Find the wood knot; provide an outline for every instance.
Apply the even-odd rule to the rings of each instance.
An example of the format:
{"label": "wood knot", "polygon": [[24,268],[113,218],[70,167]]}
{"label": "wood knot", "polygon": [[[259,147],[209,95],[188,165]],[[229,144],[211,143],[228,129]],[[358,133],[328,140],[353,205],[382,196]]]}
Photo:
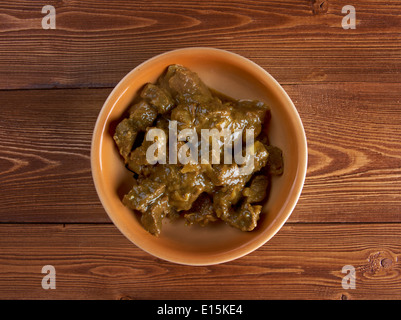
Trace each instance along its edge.
{"label": "wood knot", "polygon": [[381,266],[384,268],[389,268],[391,267],[393,262],[392,259],[388,258],[385,258],[381,260]]}
{"label": "wood knot", "polygon": [[312,0],[312,11],[314,15],[317,15],[326,14],[328,10],[328,0]]}
{"label": "wood knot", "polygon": [[352,300],[352,297],[349,292],[342,292],[344,293],[340,293],[338,297],[341,300]]}
{"label": "wood knot", "polygon": [[395,276],[397,272],[394,270],[394,263],[397,262],[397,257],[392,252],[385,250],[376,252],[370,254],[367,260],[368,260],[367,264],[360,269],[363,273],[365,277],[369,278],[386,277],[391,277]]}

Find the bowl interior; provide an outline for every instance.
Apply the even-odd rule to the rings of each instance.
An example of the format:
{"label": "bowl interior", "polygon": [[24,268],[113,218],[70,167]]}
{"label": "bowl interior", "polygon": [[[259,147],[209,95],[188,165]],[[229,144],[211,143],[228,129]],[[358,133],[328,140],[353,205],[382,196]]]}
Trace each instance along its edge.
{"label": "bowl interior", "polygon": [[[300,195],[306,172],[306,140],[302,125],[297,112],[290,99],[276,81],[262,69],[252,62],[238,55],[221,50],[204,48],[192,48],[172,51],[150,59],[133,70],[116,86],[105,103],[95,127],[92,145],[92,168],[95,185],[102,203],[110,218],[122,233],[140,248],[160,258],[177,263],[195,265],[208,265],[228,261],[247,254],[265,243],[277,232],[290,215]],[[284,174],[279,177],[273,177],[271,189],[257,228],[251,232],[242,232],[222,223],[204,227],[194,226],[188,227],[181,221],[171,222],[165,219],[161,236],[156,238],[144,230],[137,215],[123,205],[121,200],[132,184],[132,174],[125,168],[112,139],[115,127],[124,112],[131,103],[142,86],[148,82],[154,82],[169,64],[181,64],[198,73],[201,78],[208,86],[234,98],[241,99],[258,99],[270,105],[272,116],[268,129],[270,142],[283,150],[284,162]]]}

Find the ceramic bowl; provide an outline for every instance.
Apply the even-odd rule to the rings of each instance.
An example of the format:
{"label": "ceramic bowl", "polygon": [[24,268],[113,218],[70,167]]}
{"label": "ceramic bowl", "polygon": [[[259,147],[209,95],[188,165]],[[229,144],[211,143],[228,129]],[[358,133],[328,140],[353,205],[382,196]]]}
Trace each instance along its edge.
{"label": "ceramic bowl", "polygon": [[[297,110],[290,98],[276,80],[260,66],[242,56],[220,49],[195,47],[175,50],[161,54],[144,62],[132,70],[118,83],[105,102],[98,117],[93,134],[91,154],[91,165],[94,182],[98,195],[105,210],[114,224],[133,244],[152,255],[171,262],[188,265],[210,265],[226,262],[243,256],[262,246],[277,233],[292,213],[301,193],[305,179],[307,164],[307,144],[303,126]],[[115,126],[145,83],[154,82],[170,64],[181,64],[196,72],[208,86],[236,99],[255,99],[263,101],[271,107],[271,119],[268,129],[271,144],[282,148],[284,159],[284,174],[278,177],[273,177],[269,196],[264,206],[257,228],[250,232],[242,232],[223,223],[204,227],[198,226],[188,226],[182,221],[171,222],[165,218],[161,235],[156,237],[147,232],[141,225],[139,215],[123,205],[122,198],[132,184],[132,173],[126,169],[118,152],[112,137]]]}

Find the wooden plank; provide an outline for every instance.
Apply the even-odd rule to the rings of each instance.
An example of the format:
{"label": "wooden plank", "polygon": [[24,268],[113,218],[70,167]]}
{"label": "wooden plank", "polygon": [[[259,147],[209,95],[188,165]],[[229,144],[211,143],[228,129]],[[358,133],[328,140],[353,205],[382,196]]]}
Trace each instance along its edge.
{"label": "wooden plank", "polygon": [[347,222],[401,221],[401,108],[401,96],[399,84],[384,84],[349,83],[340,85],[315,85],[283,86],[298,108],[304,125],[308,142],[308,166],[307,177],[300,201],[290,221],[322,222],[326,221]]}
{"label": "wooden plank", "polygon": [[90,151],[92,134],[97,116],[110,90],[48,90],[0,92],[0,103],[2,110],[0,117],[0,187],[0,221],[29,222],[72,222],[76,221],[87,222],[105,222],[109,221],[100,203],[93,185],[90,166]]}
{"label": "wooden plank", "polygon": [[[398,84],[360,83],[344,84],[298,85],[284,86],[298,108],[305,127],[309,150],[309,166],[305,186],[298,204],[291,218],[290,222],[401,222],[401,156],[400,151],[401,131],[400,92]],[[0,118],[0,222],[50,222],[54,223],[83,222],[110,222],[102,208],[93,185],[90,169],[90,146],[93,128],[99,111],[111,89],[61,89],[53,90],[0,91],[0,103],[2,110]]]}
{"label": "wooden plank", "polygon": [[[399,235],[401,231],[401,224],[310,224],[287,224],[272,240],[254,252],[240,259],[220,265],[201,267],[182,266],[156,259],[133,245],[112,225],[0,225],[0,299],[237,299],[400,299],[401,270],[400,266],[401,244]],[[43,265],[53,265],[56,272],[56,289],[44,290],[40,284],[44,276],[41,272]],[[342,283],[345,274],[341,269],[348,264],[355,268],[355,289],[343,288]]]}
{"label": "wooden plank", "polygon": [[386,1],[356,0],[351,3],[356,9],[356,29],[344,30],[341,25],[344,15],[340,10],[350,2],[343,0],[323,1],[324,5],[316,7],[312,1],[250,0],[208,1],[198,2],[179,0],[174,2],[161,0],[137,1],[120,0],[111,2],[94,0],[59,2],[53,3],[56,10],[56,29],[42,29],[42,20],[46,15],[41,13],[42,1],[22,0],[14,1],[6,0],[0,3],[1,22],[0,27],[0,89],[74,87],[105,87],[114,85],[130,70],[150,57],[172,49],[191,46],[209,46],[229,50],[250,58],[268,71],[280,82],[284,84],[356,81],[361,82],[400,82],[401,64],[401,42],[400,27],[401,7],[398,0]]}

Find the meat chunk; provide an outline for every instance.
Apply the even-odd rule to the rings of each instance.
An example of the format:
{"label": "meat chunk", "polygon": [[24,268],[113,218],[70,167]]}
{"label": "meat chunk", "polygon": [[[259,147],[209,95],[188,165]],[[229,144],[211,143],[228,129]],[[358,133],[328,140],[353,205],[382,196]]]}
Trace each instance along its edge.
{"label": "meat chunk", "polygon": [[269,145],[266,149],[268,150],[269,156],[267,160],[267,166],[269,170],[269,173],[273,175],[281,175],[283,172],[283,158],[282,151],[280,148],[273,146]]}
{"label": "meat chunk", "polygon": [[133,105],[129,110],[129,119],[130,119],[134,122],[137,129],[138,130],[142,131],[146,130],[146,128],[152,125],[155,120],[157,116],[157,110],[150,105],[145,101],[141,101]]}
{"label": "meat chunk", "polygon": [[192,102],[200,103],[204,103],[209,101],[212,99],[212,95],[209,89],[202,81],[196,73],[180,65],[172,65],[168,67],[166,75],[162,81],[170,90],[177,103],[194,103]]}
{"label": "meat chunk", "polygon": [[[270,119],[270,110],[268,106],[262,102],[258,101],[248,100],[240,100],[234,104],[235,108],[234,110],[235,118],[239,119],[243,119],[241,129],[245,130],[250,129],[254,130],[254,136],[258,137],[262,130],[262,125]],[[243,134],[243,141],[245,141],[245,134]]]}
{"label": "meat chunk", "polygon": [[197,224],[202,225],[200,226],[205,226],[211,222],[217,221],[218,219],[215,213],[213,208],[213,204],[210,198],[206,193],[202,193],[198,198],[193,204],[190,210],[184,212],[184,217],[188,225]]}
{"label": "meat chunk", "polygon": [[156,182],[149,179],[145,179],[138,182],[138,184],[134,186],[129,192],[129,193],[125,195],[123,199],[123,203],[127,206],[133,209],[144,213],[148,210],[149,206],[159,198],[164,192],[166,188],[166,184]]}
{"label": "meat chunk", "polygon": [[175,207],[177,211],[188,210],[192,207],[192,205],[202,192],[211,191],[210,183],[204,175],[197,172],[186,172],[178,171],[173,174],[169,174],[169,182],[168,191],[170,195],[170,201],[171,205]]}
{"label": "meat chunk", "polygon": [[[166,157],[167,149],[162,147],[160,151],[161,151],[161,159],[158,158],[159,152],[158,148],[155,148],[154,152],[150,154],[154,157],[148,158],[147,152],[150,146],[154,145],[155,141],[150,141],[144,138],[141,145],[132,150],[127,159],[126,163],[128,168],[132,171],[138,174],[143,174],[147,171],[146,168],[147,166],[152,165],[148,161],[158,160],[157,162],[164,159]],[[164,137],[161,136],[156,138],[160,142],[162,146],[167,144],[166,139],[168,133],[162,131],[160,132],[162,133],[164,132]],[[144,135],[146,138],[147,133],[154,127],[148,127]]]}
{"label": "meat chunk", "polygon": [[260,202],[264,200],[267,194],[267,190],[269,185],[269,178],[266,176],[262,175],[258,175],[258,176],[253,177],[251,181],[250,186],[243,189],[242,194],[243,196],[247,198],[247,202],[252,203]]}
{"label": "meat chunk", "polygon": [[[259,171],[266,166],[268,160],[269,154],[266,148],[263,143],[259,141],[255,141],[253,145],[246,147],[248,149],[245,156],[245,160],[242,166],[243,170],[242,173],[247,175],[250,179],[251,175]],[[245,170],[246,166],[250,166],[248,170]]]}
{"label": "meat chunk", "polygon": [[178,130],[182,130],[186,128],[190,128],[194,126],[195,116],[196,105],[192,104],[182,104],[173,109],[171,113],[171,120],[176,121],[177,121],[177,128]]}
{"label": "meat chunk", "polygon": [[130,153],[133,147],[139,132],[145,131],[147,127],[151,126],[155,120],[157,116],[157,111],[147,103],[142,101],[142,102],[133,105],[130,109],[129,113],[130,113],[129,117],[124,119],[117,125],[113,138],[119,150],[119,152],[124,159],[126,163]]}
{"label": "meat chunk", "polygon": [[231,214],[231,207],[236,205],[241,198],[242,195],[241,192],[244,186],[244,182],[236,184],[222,187],[214,193],[213,198],[213,206],[217,217],[222,218],[227,216]]}
{"label": "meat chunk", "polygon": [[145,229],[150,233],[156,236],[160,235],[162,228],[162,223],[164,218],[168,212],[168,198],[169,197],[165,196],[160,198],[149,207],[147,211],[143,212],[141,218],[141,222]]}
{"label": "meat chunk", "polygon": [[262,206],[258,205],[252,205],[248,202],[244,201],[238,209],[234,209],[230,210],[230,214],[222,217],[222,219],[228,223],[232,226],[243,231],[252,231],[257,225],[257,221],[259,220],[259,216],[261,212]]}
{"label": "meat chunk", "polygon": [[138,133],[137,129],[134,122],[128,118],[124,119],[117,125],[115,133],[113,137],[116,144],[119,150],[119,152],[124,159],[126,161],[131,150],[133,146]]}
{"label": "meat chunk", "polygon": [[174,102],[169,92],[168,91],[153,84],[149,83],[144,88],[141,93],[141,97],[144,99],[157,109],[158,113],[161,114],[167,113],[169,111],[174,107]]}
{"label": "meat chunk", "polygon": [[238,165],[234,163],[235,164],[226,164],[212,165],[211,169],[207,170],[207,174],[215,186],[233,185],[244,182],[244,178],[241,174]]}
{"label": "meat chunk", "polygon": [[132,171],[139,175],[143,174],[145,169],[149,164],[146,158],[146,152],[148,148],[153,142],[144,140],[141,146],[140,146],[136,148],[130,153],[128,158],[127,161],[127,167]]}

